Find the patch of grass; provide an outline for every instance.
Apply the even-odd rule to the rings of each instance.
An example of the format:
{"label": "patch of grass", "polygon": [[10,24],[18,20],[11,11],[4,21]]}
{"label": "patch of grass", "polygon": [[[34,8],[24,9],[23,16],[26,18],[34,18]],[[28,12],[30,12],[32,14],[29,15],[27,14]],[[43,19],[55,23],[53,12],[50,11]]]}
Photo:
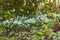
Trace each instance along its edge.
{"label": "patch of grass", "polygon": [[14,40],[14,37],[9,38],[7,37],[0,37],[0,40]]}

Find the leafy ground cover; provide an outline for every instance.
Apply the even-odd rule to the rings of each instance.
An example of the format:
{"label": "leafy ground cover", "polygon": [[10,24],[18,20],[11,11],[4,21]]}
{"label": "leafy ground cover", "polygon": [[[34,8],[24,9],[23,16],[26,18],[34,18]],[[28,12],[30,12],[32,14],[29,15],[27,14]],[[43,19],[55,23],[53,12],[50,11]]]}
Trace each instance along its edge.
{"label": "leafy ground cover", "polygon": [[60,10],[58,4],[56,7],[56,0],[49,1],[47,0],[3,0],[5,1],[1,0],[0,1],[0,40],[60,40]]}

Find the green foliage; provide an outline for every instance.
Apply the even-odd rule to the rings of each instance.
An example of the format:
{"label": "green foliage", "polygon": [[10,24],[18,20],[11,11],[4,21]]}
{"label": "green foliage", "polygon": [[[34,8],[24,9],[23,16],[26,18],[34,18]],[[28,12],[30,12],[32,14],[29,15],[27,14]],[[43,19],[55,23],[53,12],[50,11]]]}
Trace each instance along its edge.
{"label": "green foliage", "polygon": [[[49,36],[48,37],[53,39],[51,40],[60,40],[60,37],[59,39],[60,35],[60,31],[59,31],[55,33],[53,31],[53,29],[52,29],[55,22],[60,22],[60,11],[56,9],[55,8],[56,0],[49,1],[47,0],[0,0],[0,35],[2,35],[3,37],[3,35],[7,37],[15,37],[16,39],[17,40],[44,40],[45,36]],[[10,39],[10,38],[5,39],[7,38],[0,38],[0,40],[14,40],[14,38]]]}
{"label": "green foliage", "polygon": [[12,38],[10,38],[4,37],[0,37],[0,40],[14,40],[13,36]]}

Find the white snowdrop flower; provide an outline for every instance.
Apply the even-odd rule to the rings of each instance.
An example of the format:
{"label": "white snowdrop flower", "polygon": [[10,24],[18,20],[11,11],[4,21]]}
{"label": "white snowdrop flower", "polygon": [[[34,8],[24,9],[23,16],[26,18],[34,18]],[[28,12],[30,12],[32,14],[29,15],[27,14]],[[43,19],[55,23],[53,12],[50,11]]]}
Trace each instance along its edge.
{"label": "white snowdrop flower", "polygon": [[48,20],[49,19],[45,18],[44,22],[48,22]]}
{"label": "white snowdrop flower", "polygon": [[28,23],[27,26],[30,26]]}
{"label": "white snowdrop flower", "polygon": [[42,16],[38,16],[38,18],[40,17]]}
{"label": "white snowdrop flower", "polygon": [[26,27],[27,27],[27,25],[23,25]]}
{"label": "white snowdrop flower", "polygon": [[16,9],[13,9],[12,12],[15,12]]}
{"label": "white snowdrop flower", "polygon": [[29,19],[24,22],[29,22],[30,24],[31,20],[30,22],[31,19]]}
{"label": "white snowdrop flower", "polygon": [[27,20],[24,22],[33,23],[34,21],[34,17],[32,20],[31,18]]}
{"label": "white snowdrop flower", "polygon": [[22,22],[20,21],[18,21],[18,24],[22,24]]}
{"label": "white snowdrop flower", "polygon": [[45,4],[46,3],[42,3],[43,7]]}
{"label": "white snowdrop flower", "polygon": [[12,20],[13,20],[13,18],[9,19]]}
{"label": "white snowdrop flower", "polygon": [[35,23],[35,19],[34,18],[32,19],[33,23]]}
{"label": "white snowdrop flower", "polygon": [[26,16],[25,18],[27,18]]}
{"label": "white snowdrop flower", "polygon": [[39,16],[35,19],[38,19],[42,16]]}
{"label": "white snowdrop flower", "polygon": [[44,20],[44,18],[42,16],[40,19]]}
{"label": "white snowdrop flower", "polygon": [[57,14],[53,14],[53,16],[57,17]]}
{"label": "white snowdrop flower", "polygon": [[10,21],[7,20],[2,23],[8,23]]}
{"label": "white snowdrop flower", "polygon": [[21,24],[24,25],[26,24]]}
{"label": "white snowdrop flower", "polygon": [[6,21],[2,22],[3,24],[7,22],[4,22]]}
{"label": "white snowdrop flower", "polygon": [[47,14],[44,14],[44,16],[47,16]]}
{"label": "white snowdrop flower", "polygon": [[18,19],[18,17],[15,18]]}
{"label": "white snowdrop flower", "polygon": [[7,23],[9,20],[6,20]]}
{"label": "white snowdrop flower", "polygon": [[20,24],[20,22],[16,23],[19,24]]}
{"label": "white snowdrop flower", "polygon": [[26,12],[29,13],[29,11]]}
{"label": "white snowdrop flower", "polygon": [[33,5],[34,6],[35,6],[34,2]]}
{"label": "white snowdrop flower", "polygon": [[33,23],[34,23],[34,18],[30,20],[32,24]]}
{"label": "white snowdrop flower", "polygon": [[14,20],[14,23],[17,24],[19,22],[16,20]]}

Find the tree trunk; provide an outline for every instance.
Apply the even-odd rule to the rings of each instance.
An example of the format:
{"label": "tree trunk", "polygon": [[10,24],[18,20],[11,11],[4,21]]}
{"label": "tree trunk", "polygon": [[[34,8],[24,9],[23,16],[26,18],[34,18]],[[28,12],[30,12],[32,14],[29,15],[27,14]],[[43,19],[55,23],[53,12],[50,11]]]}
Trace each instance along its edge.
{"label": "tree trunk", "polygon": [[56,9],[59,10],[60,10],[60,0],[56,0]]}

